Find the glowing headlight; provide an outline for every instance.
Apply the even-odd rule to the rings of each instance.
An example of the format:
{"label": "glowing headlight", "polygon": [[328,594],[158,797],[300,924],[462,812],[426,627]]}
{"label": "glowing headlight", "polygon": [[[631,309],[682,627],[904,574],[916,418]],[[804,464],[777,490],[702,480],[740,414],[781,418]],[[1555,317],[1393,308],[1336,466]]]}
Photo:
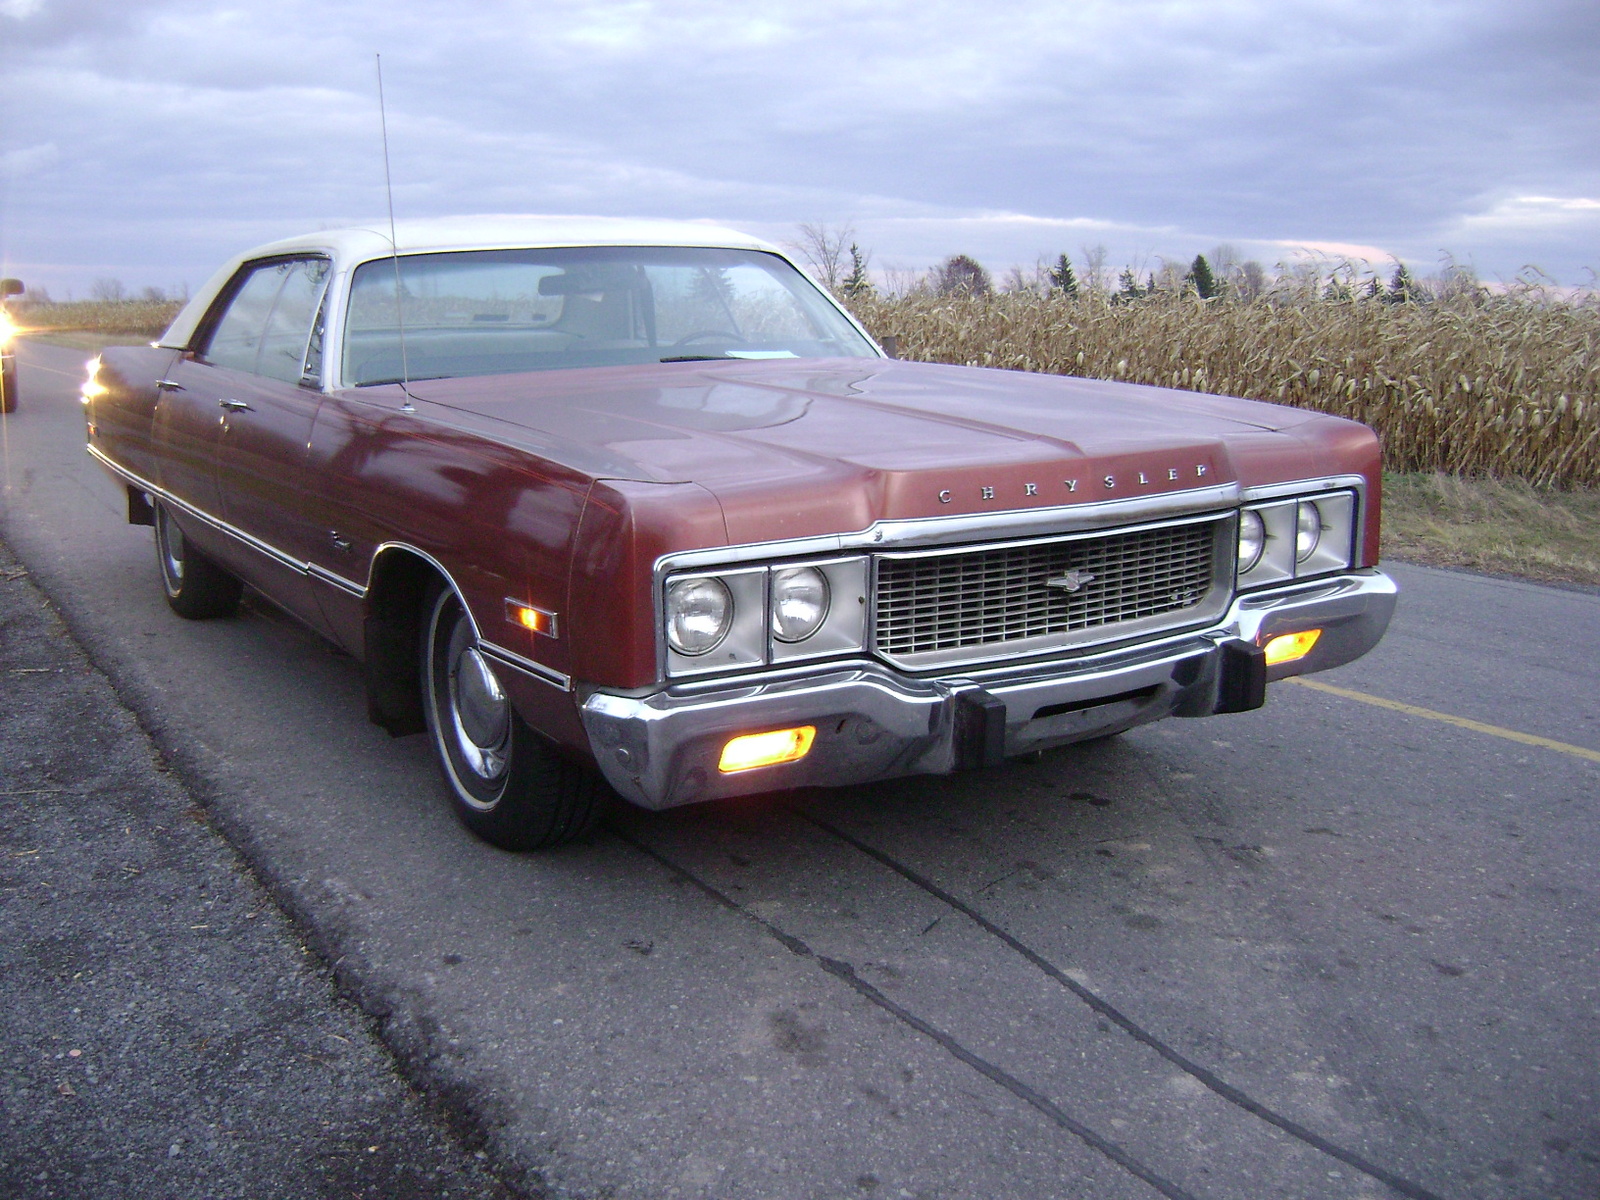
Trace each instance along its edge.
{"label": "glowing headlight", "polygon": [[0,347],[5,347],[20,330],[4,313],[0,313]]}
{"label": "glowing headlight", "polygon": [[771,581],[771,629],[773,636],[781,642],[790,643],[802,641],[816,633],[828,614],[830,595],[826,576],[814,566],[775,571]]}
{"label": "glowing headlight", "polygon": [[733,601],[727,586],[719,580],[701,577],[678,580],[669,586],[666,595],[667,638],[673,649],[686,656],[699,656],[709,652],[722,642],[731,627],[733,615]]}
{"label": "glowing headlight", "polygon": [[1316,503],[1311,501],[1302,501],[1298,507],[1296,534],[1296,563],[1305,563],[1316,550],[1321,538],[1323,526],[1322,514]]}
{"label": "glowing headlight", "polygon": [[1257,511],[1247,509],[1240,513],[1238,548],[1238,570],[1241,575],[1253,569],[1260,560],[1266,543],[1266,533],[1263,518]]}
{"label": "glowing headlight", "polygon": [[101,359],[97,356],[86,363],[87,378],[80,388],[81,400],[86,404],[107,393],[109,389],[99,381],[98,375],[101,365]]}

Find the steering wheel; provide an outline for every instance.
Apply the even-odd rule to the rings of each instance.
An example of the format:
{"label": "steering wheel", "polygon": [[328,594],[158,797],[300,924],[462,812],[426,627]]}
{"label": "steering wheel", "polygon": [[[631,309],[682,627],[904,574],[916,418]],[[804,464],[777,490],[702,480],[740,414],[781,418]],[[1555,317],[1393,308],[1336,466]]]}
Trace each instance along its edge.
{"label": "steering wheel", "polygon": [[740,341],[744,340],[740,334],[724,330],[712,330],[697,330],[681,337],[671,344],[675,347],[683,346],[699,340],[717,338],[733,341]]}

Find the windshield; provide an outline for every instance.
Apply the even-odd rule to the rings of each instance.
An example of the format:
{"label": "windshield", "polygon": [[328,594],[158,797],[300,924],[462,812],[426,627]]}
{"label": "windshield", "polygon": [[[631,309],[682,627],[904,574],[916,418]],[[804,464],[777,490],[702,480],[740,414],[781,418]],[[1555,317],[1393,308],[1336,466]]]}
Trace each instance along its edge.
{"label": "windshield", "polygon": [[480,375],[547,369],[729,358],[879,357],[876,350],[817,288],[781,257],[765,252],[717,248],[585,247],[401,255],[397,288],[394,258],[366,262],[354,271],[344,342],[343,378],[356,385]]}

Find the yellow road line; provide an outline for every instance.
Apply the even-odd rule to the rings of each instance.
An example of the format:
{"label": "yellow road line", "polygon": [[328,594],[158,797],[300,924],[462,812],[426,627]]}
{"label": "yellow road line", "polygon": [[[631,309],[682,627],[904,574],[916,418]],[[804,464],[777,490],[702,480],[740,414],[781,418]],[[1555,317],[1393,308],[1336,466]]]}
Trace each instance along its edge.
{"label": "yellow road line", "polygon": [[1443,722],[1460,728],[1558,752],[1600,763],[1600,751],[1594,750],[1421,707],[1302,677],[1291,677],[1285,681],[1319,691],[1409,715]]}

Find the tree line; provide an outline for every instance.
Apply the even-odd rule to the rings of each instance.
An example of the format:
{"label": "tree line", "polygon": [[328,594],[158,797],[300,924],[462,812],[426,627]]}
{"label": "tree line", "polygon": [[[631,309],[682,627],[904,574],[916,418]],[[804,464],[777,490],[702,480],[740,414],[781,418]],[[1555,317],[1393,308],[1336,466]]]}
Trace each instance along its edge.
{"label": "tree line", "polygon": [[851,226],[798,225],[798,238],[788,246],[799,253],[821,284],[847,300],[883,294],[890,296],[929,295],[953,297],[980,297],[1001,293],[1029,293],[1076,298],[1092,296],[1123,304],[1164,296],[1189,296],[1202,300],[1250,302],[1273,294],[1340,302],[1366,300],[1395,304],[1478,296],[1486,292],[1472,268],[1448,259],[1433,278],[1418,278],[1397,259],[1389,270],[1379,272],[1364,263],[1308,259],[1267,268],[1257,260],[1243,259],[1226,243],[1187,261],[1162,259],[1156,268],[1125,266],[1113,277],[1107,266],[1107,251],[1103,245],[1080,247],[1082,269],[1064,250],[1052,260],[1040,259],[1031,270],[1013,266],[998,284],[989,270],[969,254],[954,254],[924,273],[889,268],[875,281],[870,271],[871,251],[862,248]]}

